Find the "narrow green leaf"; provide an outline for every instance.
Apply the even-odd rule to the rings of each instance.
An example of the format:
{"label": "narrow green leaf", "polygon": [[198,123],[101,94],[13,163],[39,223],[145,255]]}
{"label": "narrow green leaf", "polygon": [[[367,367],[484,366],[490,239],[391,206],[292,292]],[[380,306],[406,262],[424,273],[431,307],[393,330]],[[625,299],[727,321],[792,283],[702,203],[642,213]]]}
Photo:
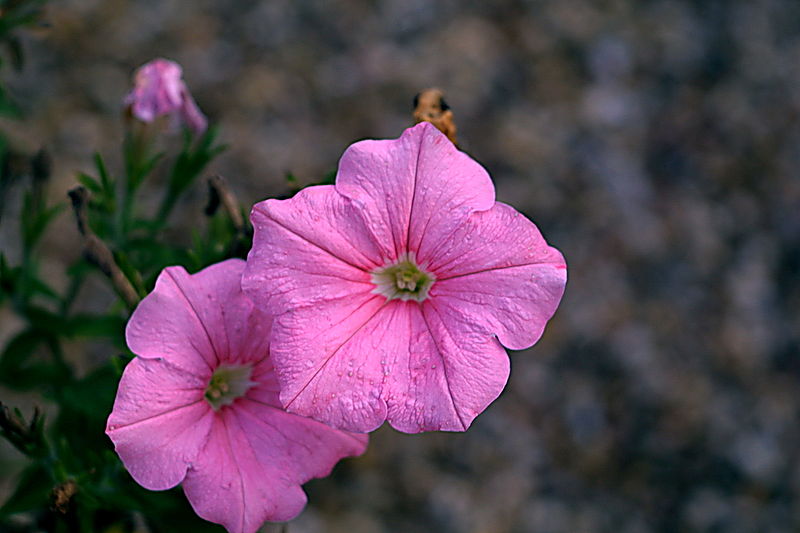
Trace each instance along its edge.
{"label": "narrow green leaf", "polygon": [[41,335],[36,331],[32,329],[28,329],[14,336],[7,344],[0,357],[0,381],[7,377],[12,378],[11,374],[19,368],[23,362],[27,360],[33,353],[43,340]]}
{"label": "narrow green leaf", "polygon": [[103,192],[103,188],[101,184],[94,178],[82,172],[78,172],[77,177],[79,183],[86,187],[90,191],[96,194],[100,194]]}
{"label": "narrow green leaf", "polygon": [[30,286],[33,294],[37,294],[45,297],[53,301],[60,302],[62,297],[54,290],[44,282],[38,278],[34,277],[29,279]]}
{"label": "narrow green leaf", "polygon": [[102,157],[100,153],[96,152],[94,155],[94,160],[103,189],[113,192],[114,188],[113,181],[108,172],[106,166]]}

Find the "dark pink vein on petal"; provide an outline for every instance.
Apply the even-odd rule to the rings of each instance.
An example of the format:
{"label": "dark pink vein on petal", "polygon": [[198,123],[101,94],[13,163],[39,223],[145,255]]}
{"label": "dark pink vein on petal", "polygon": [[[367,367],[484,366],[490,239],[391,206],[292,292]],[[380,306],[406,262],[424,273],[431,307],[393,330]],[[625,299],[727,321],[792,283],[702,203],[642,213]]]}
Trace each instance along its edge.
{"label": "dark pink vein on petal", "polygon": [[407,222],[405,245],[405,253],[409,252],[410,242],[410,235],[412,222],[412,218],[414,210],[414,205],[416,202],[416,195],[420,161],[424,138],[424,132],[420,136],[420,137],[413,179],[412,194],[411,204],[409,210],[409,214]]}
{"label": "dark pink vein on petal", "polygon": [[[306,382],[302,387],[286,405],[286,409],[288,409],[306,389],[321,371],[326,367],[329,362],[344,345],[346,344],[362,329],[380,312],[385,308],[389,301],[389,299],[383,304],[351,334],[326,358],[322,364]],[[359,307],[339,323],[342,322],[354,314],[361,307]],[[365,304],[369,302],[369,299]]]}
{"label": "dark pink vein on petal", "polygon": [[[419,243],[416,248],[418,252],[422,252],[423,246],[431,220],[434,217],[430,216],[425,222],[425,226],[420,234]],[[445,192],[444,187],[440,191],[435,203],[438,207],[441,199]],[[457,225],[449,235],[445,238],[440,240],[443,242],[447,240],[459,229]],[[423,261],[424,259],[420,257],[417,257],[417,261]]]}
{"label": "dark pink vein on petal", "polygon": [[[440,264],[437,264],[432,260],[429,267],[435,271],[442,271],[452,266],[453,264],[459,262],[464,257],[471,254],[480,254],[485,249],[495,245],[494,241],[491,241],[476,247],[476,246],[471,247]],[[461,226],[456,226],[450,234],[449,233],[445,239],[440,239],[439,244],[443,243],[451,238],[458,230],[469,222],[469,217],[462,222]]]}
{"label": "dark pink vein on petal", "polygon": [[[334,324],[331,324],[327,329],[334,329],[338,326],[346,321],[359,309],[373,300],[377,298],[381,298],[382,296],[377,294],[373,294],[358,307],[351,312],[351,313]],[[328,300],[328,302],[335,301],[339,299],[349,298],[357,295],[361,295],[365,293],[358,293],[355,295],[349,295],[334,299]],[[312,339],[315,340],[320,336],[327,332],[327,330],[323,329]],[[308,306],[304,306],[303,308],[310,307]]]}
{"label": "dark pink vein on petal", "polygon": [[[226,356],[227,361],[233,360],[230,339],[230,335],[228,331],[225,308],[217,301],[220,312],[222,319],[223,326],[222,329],[225,335],[227,349]],[[218,353],[217,355],[218,360],[221,359]]]}
{"label": "dark pink vein on petal", "polygon": [[[299,238],[309,244],[321,250],[331,256],[331,257],[356,269],[364,272],[368,272],[367,270],[335,254],[323,246],[312,241],[306,237],[286,226],[264,211],[260,211],[263,213],[275,224],[289,233]],[[368,263],[373,262],[361,254],[361,257]]]}
{"label": "dark pink vein on petal", "polygon": [[[424,312],[420,306],[419,308],[419,312],[423,319],[440,357],[444,374],[448,394],[451,400],[451,403],[463,430],[466,430],[468,426],[464,421],[455,403],[455,400],[450,386],[447,368],[447,362],[445,358],[443,350],[440,347],[436,337],[431,329]],[[430,306],[437,315],[443,328],[449,337],[454,340],[437,310],[436,310],[432,300],[430,302]]]}
{"label": "dark pink vein on petal", "polygon": [[[207,338],[217,365],[219,364],[219,355],[217,354],[215,345],[205,325],[198,312],[173,274],[170,270],[164,270],[170,277],[181,295],[188,305],[197,321],[199,323]],[[213,371],[214,367],[203,358],[204,362],[209,366],[209,369]]]}
{"label": "dark pink vein on petal", "polygon": [[241,494],[241,518],[240,525],[238,529],[240,531],[244,531],[245,518],[246,514],[246,495],[243,476],[241,467],[234,451],[233,445],[226,421],[225,416],[220,416],[220,420],[223,425],[223,429],[225,434],[229,452],[237,470]]}
{"label": "dark pink vein on petal", "polygon": [[[484,250],[489,249],[491,251],[496,244],[494,241],[489,240],[478,246],[471,247],[440,264],[431,263],[430,266],[434,271],[441,271],[450,267],[467,255],[474,254],[479,254]],[[440,243],[450,239],[455,232],[469,222],[469,217],[462,222],[461,226],[457,226],[454,231],[449,234],[446,239],[441,239]],[[491,252],[488,256],[492,256]]]}
{"label": "dark pink vein on petal", "polygon": [[[110,431],[115,431],[119,429],[134,427],[140,424],[169,414],[186,408],[192,407],[200,402],[205,401],[202,397],[200,399],[185,405],[178,406],[145,418],[126,424],[110,424],[114,427],[109,427]],[[200,419],[209,413],[205,412],[201,416],[197,417]]]}
{"label": "dark pink vein on petal", "polygon": [[498,270],[502,270],[532,266],[538,266],[551,265],[556,267],[562,263],[558,262],[532,262],[523,264],[497,267],[492,267],[471,272],[462,274],[458,274],[443,278],[436,280],[440,282],[464,277]]}
{"label": "dark pink vein on petal", "polygon": [[[300,447],[304,448],[311,454],[313,454],[313,449],[306,443],[300,440],[290,437],[277,426],[266,420],[261,419],[252,413],[242,408],[241,412],[237,411],[237,417],[239,417],[243,414],[258,424],[267,428],[271,432],[281,435],[286,441],[289,441]],[[248,399],[249,401],[263,405],[272,409],[279,413],[290,416],[298,416],[286,412],[273,406],[252,399]]]}
{"label": "dark pink vein on petal", "polygon": [[318,273],[311,272],[300,270],[300,271],[309,276],[313,276],[325,278],[332,278],[353,283],[358,283],[372,285],[372,282],[367,280],[359,280],[346,277],[338,275],[332,272]]}
{"label": "dark pink vein on petal", "polygon": [[[361,291],[330,298],[324,300],[325,303],[329,303],[364,295],[371,293],[375,288],[374,284],[364,281],[366,282],[353,282],[356,283],[361,283],[368,286],[368,288]],[[320,302],[316,301],[312,301],[309,303],[293,304],[292,310],[307,309],[305,308],[319,306]],[[277,292],[273,293],[273,296],[278,297],[284,295],[292,291],[285,291],[283,292]],[[377,297],[377,294],[373,295]]]}

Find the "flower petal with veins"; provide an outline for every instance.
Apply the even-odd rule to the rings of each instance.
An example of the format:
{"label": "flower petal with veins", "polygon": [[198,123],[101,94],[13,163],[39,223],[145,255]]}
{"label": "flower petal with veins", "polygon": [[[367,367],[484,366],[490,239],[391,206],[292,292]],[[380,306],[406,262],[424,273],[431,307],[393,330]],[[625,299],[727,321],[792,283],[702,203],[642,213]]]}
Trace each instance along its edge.
{"label": "flower petal with veins", "polygon": [[508,206],[495,201],[493,184],[485,170],[431,125],[423,122],[405,131],[399,139],[361,141],[348,148],[341,159],[335,186],[308,187],[289,200],[266,200],[253,207],[254,242],[242,280],[243,288],[262,309],[276,317],[271,343],[281,399],[288,411],[311,417],[346,431],[371,431],[387,420],[394,428],[411,433],[429,430],[463,430],[501,393],[509,375],[509,362],[502,345],[515,349],[527,348],[538,340],[561,299],[566,282],[566,266],[560,252],[548,245],[532,222]]}
{"label": "flower petal with veins", "polygon": [[244,260],[228,260],[191,275],[179,267],[169,267],[160,274],[153,292],[142,300],[126,328],[129,346],[138,356],[125,368],[106,430],[124,464],[135,480],[148,489],[161,490],[183,483],[185,494],[199,516],[223,525],[232,533],[254,533],[266,520],[285,521],[299,514],[307,500],[300,485],[312,478],[328,475],[338,459],[363,453],[368,437],[340,431],[299,415],[287,413],[279,403],[278,384],[268,346],[272,317],[255,307],[240,289]]}

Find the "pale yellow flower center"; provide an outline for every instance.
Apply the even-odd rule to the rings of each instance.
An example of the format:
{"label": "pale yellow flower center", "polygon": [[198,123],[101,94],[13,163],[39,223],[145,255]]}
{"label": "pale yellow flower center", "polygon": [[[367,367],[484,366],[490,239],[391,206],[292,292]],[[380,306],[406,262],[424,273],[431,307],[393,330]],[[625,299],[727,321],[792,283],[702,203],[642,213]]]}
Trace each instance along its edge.
{"label": "pale yellow flower center", "polygon": [[435,281],[434,275],[418,265],[414,259],[413,255],[404,255],[395,263],[377,269],[371,273],[371,280],[375,286],[374,293],[384,295],[388,300],[397,299],[404,301],[412,300],[423,301],[427,298],[430,289]]}
{"label": "pale yellow flower center", "polygon": [[218,410],[223,406],[232,404],[235,400],[243,396],[256,383],[250,380],[252,373],[252,365],[221,365],[213,373],[207,386],[205,393],[205,397],[214,410]]}

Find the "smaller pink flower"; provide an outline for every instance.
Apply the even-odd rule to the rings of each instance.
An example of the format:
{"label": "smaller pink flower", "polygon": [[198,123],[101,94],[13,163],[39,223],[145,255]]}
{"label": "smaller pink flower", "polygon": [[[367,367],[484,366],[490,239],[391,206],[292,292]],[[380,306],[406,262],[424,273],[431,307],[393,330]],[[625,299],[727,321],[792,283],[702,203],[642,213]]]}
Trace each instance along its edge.
{"label": "smaller pink flower", "polygon": [[300,485],[312,478],[327,476],[338,459],[364,453],[368,436],[339,431],[313,420],[283,411],[278,398],[278,386],[267,347],[272,319],[257,309],[241,292],[240,281],[245,262],[230,259],[190,276],[182,267],[169,267],[160,274],[153,292],[142,301],[127,325],[126,336],[129,347],[137,356],[124,371],[106,430],[128,471],[138,483],[151,490],[165,490],[182,483],[187,498],[200,517],[223,525],[229,532],[253,533],[266,521],[286,521],[298,515],[307,501]]}
{"label": "smaller pink flower", "polygon": [[130,106],[133,116],[144,122],[151,122],[157,118],[166,115],[171,117],[174,124],[184,124],[197,134],[202,133],[207,127],[207,120],[196,104],[182,78],[182,69],[177,63],[161,58],[149,62],[137,69],[134,80],[134,87],[125,100],[125,104]]}

